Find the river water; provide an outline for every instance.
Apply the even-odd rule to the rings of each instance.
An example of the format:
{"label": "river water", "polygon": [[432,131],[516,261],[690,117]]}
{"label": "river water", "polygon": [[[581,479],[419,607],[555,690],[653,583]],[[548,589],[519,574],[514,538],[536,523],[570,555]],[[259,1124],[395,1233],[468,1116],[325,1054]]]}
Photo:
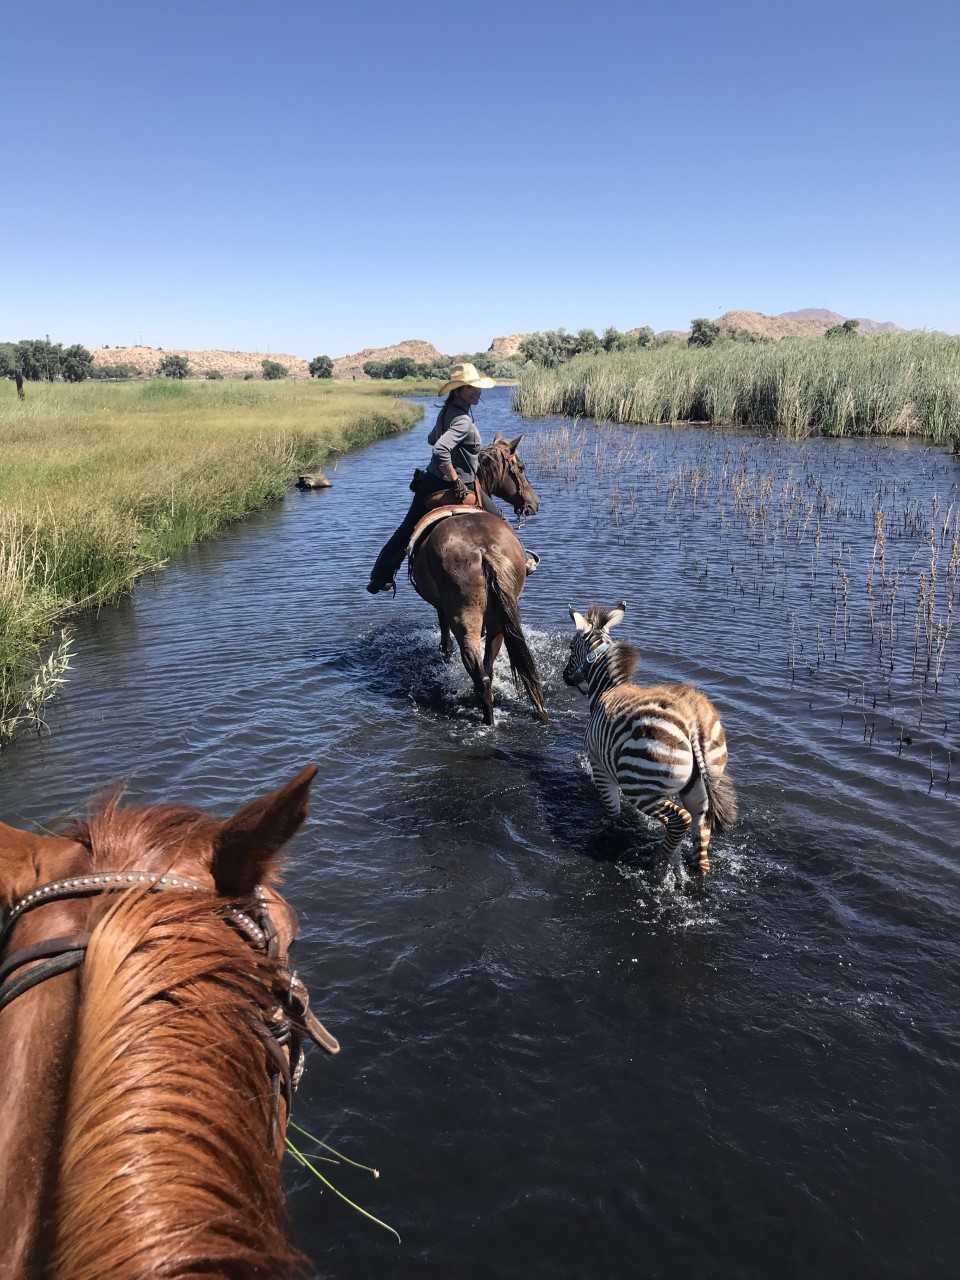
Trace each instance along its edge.
{"label": "river water", "polygon": [[[320,764],[310,821],[291,849],[287,889],[303,920],[298,960],[322,1018],[344,1044],[338,1060],[311,1059],[298,1100],[298,1122],[383,1172],[379,1181],[328,1167],[345,1191],[400,1230],[401,1246],[290,1169],[292,1230],[321,1273],[341,1278],[394,1277],[943,1277],[957,1275],[960,1220],[957,1190],[960,897],[957,850],[960,659],[952,626],[950,550],[960,467],[938,449],[861,441],[790,443],[725,432],[517,422],[506,391],[494,391],[477,410],[482,434],[528,432],[522,450],[543,505],[521,536],[544,560],[523,596],[523,616],[545,680],[551,724],[539,726],[500,670],[498,724],[482,728],[460,663],[442,664],[432,614],[403,580],[396,601],[362,591],[374,554],[405,508],[408,473],[425,458],[425,425],[339,461],[330,491],[299,494],[188,553],[117,606],[77,623],[74,672],[41,737],[24,735],[0,755],[0,813],[7,822],[52,824],[121,776],[135,798],[189,801],[225,814],[313,759]],[[628,599],[624,631],[643,651],[638,679],[694,679],[710,692],[724,717],[744,821],[716,842],[708,887],[659,883],[648,839],[611,840],[582,766],[585,703],[559,679],[571,630],[566,607]]]}

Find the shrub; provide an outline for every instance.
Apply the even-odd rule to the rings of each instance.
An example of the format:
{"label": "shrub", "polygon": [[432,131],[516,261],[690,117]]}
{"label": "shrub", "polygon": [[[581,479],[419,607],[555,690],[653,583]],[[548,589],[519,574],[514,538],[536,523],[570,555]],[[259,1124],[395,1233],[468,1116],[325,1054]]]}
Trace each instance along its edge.
{"label": "shrub", "polygon": [[847,319],[841,325],[832,326],[826,330],[824,337],[831,339],[859,336],[859,321],[855,319]]}
{"label": "shrub", "polygon": [[224,376],[220,370],[212,369],[206,372],[205,376],[206,380],[223,380]]}
{"label": "shrub", "polygon": [[695,347],[708,347],[714,344],[720,336],[720,329],[718,324],[705,318],[694,318],[691,323],[691,332],[688,339],[688,346]]}
{"label": "shrub", "polygon": [[333,361],[329,356],[323,355],[317,355],[309,364],[308,368],[311,377],[318,378],[331,378],[333,373]]}
{"label": "shrub", "polygon": [[164,355],[159,362],[158,371],[159,375],[167,378],[182,379],[187,377],[189,369],[189,363],[187,357],[180,355]]}
{"label": "shrub", "polygon": [[79,383],[91,376],[93,369],[93,359],[91,353],[86,348],[79,344],[74,344],[66,349],[62,354],[60,366],[61,375],[65,381]]}
{"label": "shrub", "polygon": [[267,380],[278,380],[286,377],[288,373],[287,367],[280,363],[269,359],[265,359],[261,362],[262,374],[263,378]]}
{"label": "shrub", "polygon": [[139,369],[134,364],[126,362],[113,362],[93,366],[90,375],[91,379],[120,381],[131,380],[139,377]]}

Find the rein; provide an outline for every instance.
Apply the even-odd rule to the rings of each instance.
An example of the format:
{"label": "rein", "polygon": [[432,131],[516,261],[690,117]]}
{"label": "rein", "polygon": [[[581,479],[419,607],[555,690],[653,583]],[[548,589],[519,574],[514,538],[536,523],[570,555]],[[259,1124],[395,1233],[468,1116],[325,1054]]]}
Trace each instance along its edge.
{"label": "rein", "polygon": [[[309,1009],[309,995],[303,982],[280,956],[279,934],[271,919],[269,896],[258,886],[254,891],[254,902],[248,911],[228,905],[220,913],[254,950],[279,963],[272,993],[278,1001],[276,1011],[257,1028],[270,1060],[270,1073],[274,1099],[274,1137],[279,1126],[279,1103],[282,1095],[289,1111],[305,1065],[304,1040],[308,1038],[331,1054],[339,1052],[339,1044]],[[0,922],[0,955],[9,939],[15,924],[26,913],[48,903],[89,897],[141,887],[150,893],[170,889],[209,894],[208,888],[182,875],[156,875],[134,872],[104,872],[48,882],[15,901]],[[15,951],[0,963],[0,1013],[20,996],[50,978],[83,966],[91,934],[54,937]]]}

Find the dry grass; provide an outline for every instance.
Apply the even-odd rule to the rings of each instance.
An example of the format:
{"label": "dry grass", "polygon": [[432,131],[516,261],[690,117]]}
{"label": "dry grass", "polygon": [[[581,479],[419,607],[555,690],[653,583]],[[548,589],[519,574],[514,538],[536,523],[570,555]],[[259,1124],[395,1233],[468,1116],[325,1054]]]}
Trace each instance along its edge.
{"label": "dry grass", "polygon": [[0,474],[0,739],[10,735],[18,720],[38,707],[37,679],[49,691],[45,670],[62,677],[64,662],[40,663],[40,649],[68,613],[110,599],[129,588],[138,576],[186,546],[282,495],[298,471],[320,464],[332,454],[408,428],[421,417],[419,408],[385,393],[384,384],[345,385],[301,382],[223,382],[203,383],[154,382],[119,385],[28,385],[26,402],[18,402],[12,383],[0,382],[0,429],[4,465]]}

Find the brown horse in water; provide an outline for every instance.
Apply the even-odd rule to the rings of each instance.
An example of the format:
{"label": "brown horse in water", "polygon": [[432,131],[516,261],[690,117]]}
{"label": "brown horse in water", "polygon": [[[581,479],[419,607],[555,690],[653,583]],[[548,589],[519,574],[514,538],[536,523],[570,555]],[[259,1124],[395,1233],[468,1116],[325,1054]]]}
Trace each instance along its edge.
{"label": "brown horse in water", "polygon": [[296,914],[271,885],[279,851],[304,822],[314,765],[280,789],[247,805],[226,822],[173,804],[121,809],[115,798],[60,837],[31,834],[0,823],[0,1074],[7,1099],[0,1113],[0,1276],[5,1280],[144,1280],[155,1277],[286,1277],[305,1266],[286,1238],[279,1164],[304,1033],[334,1053],[339,1047],[309,1011],[305,989],[287,967],[287,953],[297,931]]}
{"label": "brown horse in water", "polygon": [[[410,565],[410,576],[420,596],[436,608],[441,632],[441,650],[448,659],[452,654],[451,632],[457,640],[464,665],[473,682],[485,724],[493,724],[493,665],[504,641],[517,689],[524,691],[533,703],[539,719],[546,720],[541,681],[532,655],[523,633],[517,604],[528,573],[528,559],[517,536],[505,521],[486,512],[445,518],[430,529],[416,547]],[[498,432],[492,444],[481,451],[478,478],[484,491],[511,504],[518,515],[533,515],[539,510],[539,498],[529,482],[516,451],[522,436],[508,441]]]}

